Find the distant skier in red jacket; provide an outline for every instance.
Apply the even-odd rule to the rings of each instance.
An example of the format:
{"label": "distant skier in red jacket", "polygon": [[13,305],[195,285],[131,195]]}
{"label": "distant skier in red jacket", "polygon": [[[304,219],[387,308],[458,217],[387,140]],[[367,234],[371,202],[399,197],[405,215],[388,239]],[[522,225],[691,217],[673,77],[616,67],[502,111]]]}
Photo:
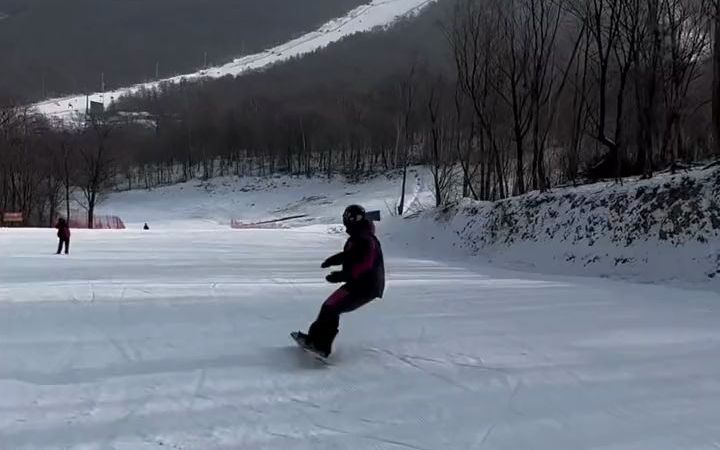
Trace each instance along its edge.
{"label": "distant skier in red jacket", "polygon": [[55,228],[57,229],[57,236],[59,239],[57,254],[61,254],[64,245],[65,253],[66,254],[70,253],[69,252],[70,234],[71,236],[69,225],[65,218],[59,218]]}
{"label": "distant skier in red jacket", "polygon": [[330,257],[322,263],[321,267],[342,266],[342,270],[330,273],[325,279],[331,283],[344,283],[323,304],[316,320],[311,325],[307,334],[299,332],[293,334],[295,338],[324,357],[328,357],[332,350],[332,344],[338,332],[340,315],[353,311],[375,299],[383,296],[385,284],[384,261],[381,246],[375,234],[375,228],[371,220],[367,220],[365,209],[358,205],[348,206],[343,215],[343,222],[349,237],[342,252]]}

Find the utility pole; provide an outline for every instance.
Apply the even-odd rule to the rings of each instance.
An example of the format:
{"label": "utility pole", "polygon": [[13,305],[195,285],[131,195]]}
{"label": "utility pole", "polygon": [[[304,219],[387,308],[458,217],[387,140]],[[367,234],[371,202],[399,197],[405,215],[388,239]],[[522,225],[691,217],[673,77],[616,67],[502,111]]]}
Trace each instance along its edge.
{"label": "utility pole", "polygon": [[155,79],[158,80],[159,78],[159,61],[157,61],[155,67]]}
{"label": "utility pole", "polygon": [[104,72],[101,72],[101,81],[100,92],[104,92],[105,90],[105,81]]}

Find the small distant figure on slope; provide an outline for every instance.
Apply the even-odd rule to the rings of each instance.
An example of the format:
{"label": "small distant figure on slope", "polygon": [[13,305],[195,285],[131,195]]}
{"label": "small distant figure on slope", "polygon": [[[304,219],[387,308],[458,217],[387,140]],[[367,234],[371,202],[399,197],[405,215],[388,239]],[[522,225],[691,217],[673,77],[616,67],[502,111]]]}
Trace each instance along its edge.
{"label": "small distant figure on slope", "polygon": [[322,263],[321,267],[342,266],[342,270],[330,273],[325,279],[331,283],[344,283],[323,304],[316,320],[311,325],[307,334],[300,332],[294,333],[294,337],[307,347],[324,357],[329,356],[332,351],[332,344],[339,331],[339,315],[355,310],[377,298],[382,298],[384,292],[385,278],[384,259],[380,243],[376,236],[373,222],[367,219],[365,209],[357,204],[346,207],[343,217],[343,223],[349,236],[342,252],[330,257]]}
{"label": "small distant figure on slope", "polygon": [[59,240],[57,254],[61,254],[64,245],[64,253],[67,254],[69,253],[69,249],[70,237],[71,234],[69,225],[66,219],[61,217],[58,221],[55,228],[57,229],[57,236]]}
{"label": "small distant figure on slope", "polygon": [[147,223],[145,223],[143,227],[143,230],[149,230],[149,227]]}

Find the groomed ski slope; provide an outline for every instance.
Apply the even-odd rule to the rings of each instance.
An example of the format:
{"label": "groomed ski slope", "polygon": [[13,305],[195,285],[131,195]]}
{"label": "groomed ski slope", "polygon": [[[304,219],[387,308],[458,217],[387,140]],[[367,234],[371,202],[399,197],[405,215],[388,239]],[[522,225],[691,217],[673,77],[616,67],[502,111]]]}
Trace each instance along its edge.
{"label": "groomed ski slope", "polygon": [[[422,241],[410,249],[401,244],[402,222],[386,218],[381,225],[389,281],[385,298],[344,318],[331,366],[320,364],[293,346],[287,333],[307,325],[332,287],[324,283],[320,262],[343,244],[331,221],[349,200],[378,205],[396,191],[397,184],[377,179],[365,185],[325,184],[325,201],[313,199],[322,186],[316,182],[239,189],[228,181],[200,189],[191,184],[148,192],[132,192],[114,196],[104,209],[126,216],[131,228],[123,231],[74,231],[70,257],[52,255],[55,244],[52,230],[0,230],[0,449],[195,449],[435,449],[711,449],[720,447],[720,297],[713,293],[595,279],[539,276],[459,262],[450,253],[429,252]],[[284,230],[231,230],[224,220],[252,205],[251,218],[265,218],[283,206],[307,210],[320,219],[307,227]],[[422,201],[420,182],[408,190],[408,202]],[[214,218],[202,219],[212,202],[218,205]],[[139,230],[146,219],[152,230]]]}
{"label": "groomed ski slope", "polygon": [[236,76],[248,71],[261,69],[277,63],[321,49],[350,35],[369,31],[377,27],[386,26],[403,17],[411,16],[437,0],[373,0],[352,10],[342,17],[329,21],[318,29],[287,42],[262,52],[238,58],[224,65],[160,80],[153,82],[143,83],[110,91],[93,93],[86,98],[86,94],[46,100],[33,105],[41,114],[67,120],[79,112],[84,113],[87,100],[102,103],[107,107],[121,96],[136,93],[143,89],[153,89],[164,83],[178,83],[184,80],[191,81],[207,78],[220,78],[226,76]]}

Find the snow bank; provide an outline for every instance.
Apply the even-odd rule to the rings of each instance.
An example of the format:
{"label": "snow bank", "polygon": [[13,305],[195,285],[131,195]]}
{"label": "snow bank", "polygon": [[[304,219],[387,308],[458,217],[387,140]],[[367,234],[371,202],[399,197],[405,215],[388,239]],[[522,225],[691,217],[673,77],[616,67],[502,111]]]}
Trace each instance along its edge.
{"label": "snow bank", "polygon": [[[493,203],[464,201],[454,206],[425,213],[402,225],[402,237],[408,243],[431,237],[437,250],[444,248],[459,248],[470,254],[488,258],[493,262],[519,269],[541,272],[621,278],[644,282],[667,282],[683,284],[703,283],[720,286],[720,169],[710,169],[683,174],[659,176],[653,179],[621,185],[602,183],[576,188],[559,189],[548,193],[534,193]],[[431,231],[425,219],[434,219],[436,229]]]}

